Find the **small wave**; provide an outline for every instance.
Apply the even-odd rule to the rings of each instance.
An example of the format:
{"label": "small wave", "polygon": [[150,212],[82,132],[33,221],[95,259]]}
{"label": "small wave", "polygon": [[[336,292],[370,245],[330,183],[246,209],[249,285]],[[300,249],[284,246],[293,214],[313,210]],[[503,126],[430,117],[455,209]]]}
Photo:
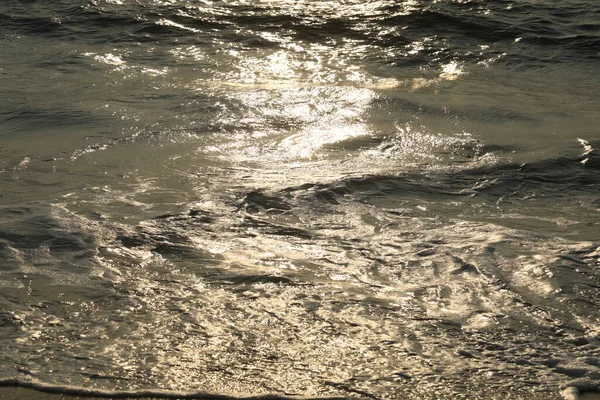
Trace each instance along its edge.
{"label": "small wave", "polygon": [[[315,184],[314,189],[318,191],[330,189],[333,193],[357,195],[367,198],[377,193],[383,195],[395,192],[408,196],[431,195],[455,195],[470,196],[476,194],[484,194],[497,198],[516,193],[521,186],[531,184],[540,190],[540,195],[551,194],[570,196],[575,193],[595,193],[600,180],[598,160],[595,153],[593,159],[589,153],[580,158],[559,158],[531,163],[495,165],[448,172],[431,172],[424,174],[420,172],[400,174],[396,176],[384,175],[371,175],[344,179],[340,182],[325,185]],[[491,151],[497,151],[497,147],[487,146],[477,151],[483,155]],[[488,184],[481,184],[484,180]]]}

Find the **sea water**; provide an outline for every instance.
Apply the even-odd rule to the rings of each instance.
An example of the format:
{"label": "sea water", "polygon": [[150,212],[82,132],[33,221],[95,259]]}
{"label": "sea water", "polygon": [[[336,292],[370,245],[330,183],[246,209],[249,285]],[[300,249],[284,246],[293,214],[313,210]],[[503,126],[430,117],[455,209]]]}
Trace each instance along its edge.
{"label": "sea water", "polygon": [[255,395],[395,399],[561,399],[600,389],[600,67],[600,4],[595,1],[481,0],[320,0],[51,0],[2,0],[0,10],[0,383],[70,393],[110,395]]}

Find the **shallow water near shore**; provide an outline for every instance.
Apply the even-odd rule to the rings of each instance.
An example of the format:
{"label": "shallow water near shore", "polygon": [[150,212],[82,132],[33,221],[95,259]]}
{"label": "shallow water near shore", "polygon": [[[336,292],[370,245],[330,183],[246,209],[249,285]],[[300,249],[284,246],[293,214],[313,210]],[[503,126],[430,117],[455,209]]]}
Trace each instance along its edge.
{"label": "shallow water near shore", "polygon": [[[5,400],[34,400],[32,399],[41,400],[87,400],[102,399],[107,397],[76,396],[72,395],[58,394],[46,393],[24,388],[10,387],[0,387],[0,399]],[[600,400],[600,393],[584,393],[578,396],[578,400]],[[152,397],[134,397],[143,400],[160,399],[161,397],[154,396]],[[123,399],[127,399],[127,397],[118,397]],[[202,399],[202,397],[194,397],[197,399]]]}
{"label": "shallow water near shore", "polygon": [[[84,388],[91,393],[205,393],[222,396],[255,395],[395,399],[486,398],[561,399],[600,390],[600,115],[600,24],[600,6],[590,1],[572,1],[549,5],[533,1],[345,1],[201,1],[68,0],[53,2],[3,2],[0,6],[0,341],[0,382],[58,389]],[[2,388],[0,396],[34,396],[28,388]]]}

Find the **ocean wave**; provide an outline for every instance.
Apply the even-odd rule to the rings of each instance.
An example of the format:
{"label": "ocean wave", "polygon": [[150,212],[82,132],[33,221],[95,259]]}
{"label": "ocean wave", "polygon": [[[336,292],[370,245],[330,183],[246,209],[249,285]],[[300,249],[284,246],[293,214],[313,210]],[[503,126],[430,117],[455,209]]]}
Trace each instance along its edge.
{"label": "ocean wave", "polygon": [[[84,7],[67,4],[60,8],[38,6],[29,10],[7,6],[0,10],[4,26],[15,33],[36,34],[60,36],[68,40],[86,40],[96,43],[103,41],[112,43],[155,40],[170,44],[182,39],[191,42],[199,39],[209,43],[217,32],[248,48],[277,48],[281,43],[268,41],[260,33],[268,32],[283,39],[312,43],[330,44],[334,42],[351,40],[371,47],[380,54],[375,57],[400,66],[420,66],[444,63],[454,60],[472,63],[503,59],[502,64],[510,68],[538,65],[550,66],[547,52],[553,53],[552,62],[577,62],[588,63],[598,59],[598,23],[590,16],[600,14],[598,8],[590,4],[535,5],[528,2],[499,2],[492,4],[480,1],[427,3],[417,2],[406,5],[391,5],[381,1],[362,9],[352,4],[336,7],[325,4],[319,8],[320,18],[314,19],[309,6],[295,8],[291,11],[277,3],[260,6],[247,6],[241,4],[194,6],[179,3],[142,6],[129,2],[109,3],[96,1]],[[421,43],[433,38],[424,48],[415,54],[411,49],[415,43]],[[483,52],[481,46],[488,47]]]}

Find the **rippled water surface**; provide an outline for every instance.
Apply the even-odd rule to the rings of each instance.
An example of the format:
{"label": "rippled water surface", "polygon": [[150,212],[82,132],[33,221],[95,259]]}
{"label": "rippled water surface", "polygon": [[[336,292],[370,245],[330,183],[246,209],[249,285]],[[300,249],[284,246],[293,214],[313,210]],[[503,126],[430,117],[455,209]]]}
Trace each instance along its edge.
{"label": "rippled water surface", "polygon": [[476,0],[386,1],[247,0],[243,1],[5,0],[0,5],[0,352],[0,383],[81,394],[183,396],[210,394],[397,399],[576,399],[579,393],[600,391],[600,113],[600,5],[593,1]]}

